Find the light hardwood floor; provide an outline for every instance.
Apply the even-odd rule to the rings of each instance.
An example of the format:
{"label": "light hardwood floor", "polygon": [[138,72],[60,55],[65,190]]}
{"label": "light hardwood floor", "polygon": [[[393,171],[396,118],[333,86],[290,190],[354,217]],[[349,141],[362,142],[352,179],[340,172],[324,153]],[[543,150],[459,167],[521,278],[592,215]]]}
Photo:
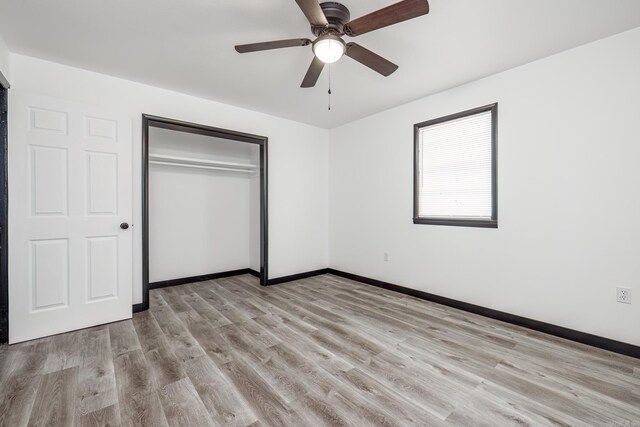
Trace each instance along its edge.
{"label": "light hardwood floor", "polygon": [[260,287],[254,277],[242,276],[151,291],[151,311],[134,315],[134,319],[10,346],[0,346],[0,426],[42,425],[92,425],[207,426],[213,425],[266,426],[418,425],[423,426],[583,425],[640,427],[640,361],[388,291],[327,275],[266,288]]}

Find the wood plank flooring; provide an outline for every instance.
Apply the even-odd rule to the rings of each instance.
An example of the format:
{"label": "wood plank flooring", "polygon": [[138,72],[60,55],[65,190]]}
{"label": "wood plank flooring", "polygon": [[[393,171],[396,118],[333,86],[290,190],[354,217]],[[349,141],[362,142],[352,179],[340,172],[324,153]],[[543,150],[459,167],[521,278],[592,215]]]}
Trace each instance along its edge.
{"label": "wood plank flooring", "polygon": [[640,427],[640,361],[424,301],[328,275],[262,288],[254,277],[247,275],[151,291],[151,310],[133,315],[134,319],[0,348],[0,425],[5,426],[262,426],[508,426],[585,425]]}

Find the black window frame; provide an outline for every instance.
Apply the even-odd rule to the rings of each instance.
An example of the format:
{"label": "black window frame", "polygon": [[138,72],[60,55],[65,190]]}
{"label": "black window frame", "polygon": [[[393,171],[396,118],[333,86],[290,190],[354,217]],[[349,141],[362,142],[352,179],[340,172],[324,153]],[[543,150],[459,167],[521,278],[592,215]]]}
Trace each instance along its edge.
{"label": "black window frame", "polygon": [[[498,118],[498,102],[495,103],[453,114],[415,124],[414,125],[414,175],[413,183],[414,187],[413,196],[413,224],[420,224],[469,227],[492,228],[498,228],[498,209],[497,202],[498,198],[497,189],[497,140]],[[426,127],[482,113],[487,111],[491,112],[492,127],[491,134],[491,147],[492,177],[491,181],[492,189],[492,214],[491,219],[452,218],[430,217],[420,217],[418,208],[419,198],[418,192],[419,186],[419,170],[420,166],[419,157],[419,140],[420,130]]]}

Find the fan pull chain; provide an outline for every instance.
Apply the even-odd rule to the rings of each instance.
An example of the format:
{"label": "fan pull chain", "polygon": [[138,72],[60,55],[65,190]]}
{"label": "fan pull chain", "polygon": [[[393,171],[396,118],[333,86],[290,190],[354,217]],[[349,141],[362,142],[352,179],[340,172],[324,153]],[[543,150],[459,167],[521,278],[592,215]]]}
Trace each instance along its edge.
{"label": "fan pull chain", "polygon": [[332,95],[331,88],[331,65],[329,65],[329,79],[328,98],[328,109],[330,112],[331,108],[331,93]]}

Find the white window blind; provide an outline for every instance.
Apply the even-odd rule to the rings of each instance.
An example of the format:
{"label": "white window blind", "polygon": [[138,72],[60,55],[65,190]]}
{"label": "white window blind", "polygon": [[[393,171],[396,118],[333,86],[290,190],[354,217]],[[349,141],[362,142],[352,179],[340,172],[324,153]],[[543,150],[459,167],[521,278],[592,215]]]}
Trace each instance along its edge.
{"label": "white window blind", "polygon": [[476,114],[424,127],[419,130],[418,165],[418,217],[423,218],[466,219],[490,220],[492,216],[492,111],[485,111]]}

